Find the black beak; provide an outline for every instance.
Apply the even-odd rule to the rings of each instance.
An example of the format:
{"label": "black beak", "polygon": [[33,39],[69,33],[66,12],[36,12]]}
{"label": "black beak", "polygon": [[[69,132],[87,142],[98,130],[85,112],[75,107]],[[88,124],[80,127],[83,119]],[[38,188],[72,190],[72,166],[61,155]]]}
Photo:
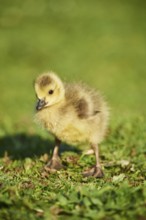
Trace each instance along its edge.
{"label": "black beak", "polygon": [[41,110],[46,104],[45,100],[43,99],[38,99],[37,105],[36,106],[36,110]]}

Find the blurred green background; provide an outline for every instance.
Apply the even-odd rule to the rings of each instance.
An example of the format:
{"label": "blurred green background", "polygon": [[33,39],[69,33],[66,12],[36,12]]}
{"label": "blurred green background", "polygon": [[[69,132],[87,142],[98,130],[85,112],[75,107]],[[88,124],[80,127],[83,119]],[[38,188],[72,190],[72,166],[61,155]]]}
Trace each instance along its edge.
{"label": "blurred green background", "polygon": [[33,116],[35,105],[35,97],[33,87],[33,81],[38,74],[50,70],[57,72],[65,81],[76,81],[80,80],[102,91],[111,107],[112,121],[114,121],[139,115],[146,115],[145,108],[146,110],[146,1],[138,0],[90,0],[92,1],[84,0],[57,0],[28,0],[22,1],[14,0],[12,1],[8,0],[4,1],[0,0],[0,98],[0,123],[6,123],[11,122],[16,124],[19,123],[23,126],[33,126]]}

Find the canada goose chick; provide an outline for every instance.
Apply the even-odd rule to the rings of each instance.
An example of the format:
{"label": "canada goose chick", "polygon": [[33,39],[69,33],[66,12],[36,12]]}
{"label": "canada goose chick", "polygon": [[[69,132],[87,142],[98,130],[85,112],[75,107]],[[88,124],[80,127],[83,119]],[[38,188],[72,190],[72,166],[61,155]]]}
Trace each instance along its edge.
{"label": "canada goose chick", "polygon": [[88,143],[94,151],[96,162],[95,166],[88,170],[83,173],[84,176],[103,177],[103,172],[99,160],[98,144],[100,143],[105,135],[108,123],[109,112],[106,104],[102,97],[99,93],[92,89],[82,84],[77,84],[63,83],[59,77],[53,72],[42,74],[36,79],[35,84],[35,90],[38,100],[36,107],[36,113],[35,117],[37,121],[41,124],[51,133],[55,136],[56,144],[53,153],[51,161],[47,165],[50,169],[54,169],[58,170],[63,167],[60,159],[58,155],[59,147],[62,141],[69,144],[76,145],[83,143]]}

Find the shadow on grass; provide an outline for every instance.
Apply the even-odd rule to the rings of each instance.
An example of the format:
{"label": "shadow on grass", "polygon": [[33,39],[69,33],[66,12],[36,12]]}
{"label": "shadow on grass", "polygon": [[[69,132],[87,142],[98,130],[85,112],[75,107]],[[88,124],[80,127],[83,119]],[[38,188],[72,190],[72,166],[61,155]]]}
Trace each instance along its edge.
{"label": "shadow on grass", "polygon": [[[51,155],[54,148],[54,141],[50,141],[49,139],[42,138],[41,136],[37,135],[29,135],[25,133],[22,133],[18,134],[7,136],[0,138],[0,157],[3,157],[6,151],[12,159],[22,159],[27,157],[31,157],[40,156],[46,153],[50,155]],[[62,145],[60,148],[60,153],[64,152],[65,151],[69,151],[80,152],[80,150],[74,147],[63,144]]]}

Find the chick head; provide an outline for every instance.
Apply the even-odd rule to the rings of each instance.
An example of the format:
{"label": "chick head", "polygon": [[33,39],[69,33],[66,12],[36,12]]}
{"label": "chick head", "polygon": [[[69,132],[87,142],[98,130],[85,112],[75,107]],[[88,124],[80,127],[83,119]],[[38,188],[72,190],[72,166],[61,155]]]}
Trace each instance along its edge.
{"label": "chick head", "polygon": [[56,104],[64,99],[65,91],[63,84],[59,77],[55,74],[51,72],[52,73],[47,73],[39,75],[35,81],[35,86],[34,84],[36,94],[38,99],[38,101],[36,107],[37,110],[40,110],[46,107]]}

